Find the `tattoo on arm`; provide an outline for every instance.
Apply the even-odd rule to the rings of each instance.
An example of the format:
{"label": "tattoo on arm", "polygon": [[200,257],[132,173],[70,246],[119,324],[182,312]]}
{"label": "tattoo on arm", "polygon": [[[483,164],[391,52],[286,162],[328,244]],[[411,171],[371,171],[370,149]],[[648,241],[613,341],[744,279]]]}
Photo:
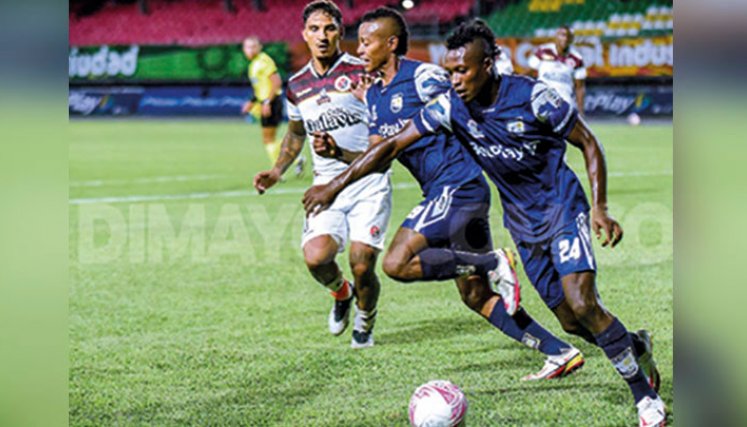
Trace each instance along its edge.
{"label": "tattoo on arm", "polygon": [[283,139],[279,155],[274,167],[279,171],[281,175],[287,170],[302,151],[306,135],[305,130],[301,121],[289,121],[288,129]]}

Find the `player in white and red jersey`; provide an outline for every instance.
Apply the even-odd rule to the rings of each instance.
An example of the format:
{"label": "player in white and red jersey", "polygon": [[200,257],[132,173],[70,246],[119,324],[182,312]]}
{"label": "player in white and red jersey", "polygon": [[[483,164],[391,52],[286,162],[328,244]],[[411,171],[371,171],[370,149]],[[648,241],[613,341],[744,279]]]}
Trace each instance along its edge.
{"label": "player in white and red jersey", "polygon": [[579,113],[584,114],[585,81],[587,73],[582,56],[572,45],[574,37],[572,30],[566,26],[562,26],[557,31],[555,41],[540,45],[529,58],[529,66],[538,72],[537,78],[556,90],[570,105],[576,105]]}
{"label": "player in white and red jersey", "polygon": [[[366,104],[350,92],[359,82],[364,69],[360,60],[341,51],[338,45],[343,33],[341,12],[332,1],[318,0],[308,4],[303,11],[304,27],[303,36],[311,52],[312,59],[306,66],[290,78],[286,92],[289,124],[280,155],[273,169],[255,175],[254,185],[260,194],[275,184],[301,151],[307,134],[319,138],[328,133],[339,143],[332,158],[323,157],[313,152],[314,185],[324,184],[341,172],[368,147],[368,119]],[[330,290],[335,301],[328,318],[329,330],[334,335],[340,335],[347,326],[354,295],[357,299],[351,347],[356,348],[373,346],[373,329],[380,286],[374,270],[377,257],[383,246],[391,209],[391,189],[389,176],[387,172],[374,174],[343,191],[330,209],[308,216],[305,221],[301,243],[306,264],[313,277]],[[350,240],[350,264],[355,286],[343,278],[342,272],[335,260],[337,253],[342,251]]]}
{"label": "player in white and red jersey", "polygon": [[496,72],[501,75],[509,75],[514,73],[514,69],[513,64],[511,59],[510,50],[506,47],[496,44],[496,54],[494,58],[494,64]]}

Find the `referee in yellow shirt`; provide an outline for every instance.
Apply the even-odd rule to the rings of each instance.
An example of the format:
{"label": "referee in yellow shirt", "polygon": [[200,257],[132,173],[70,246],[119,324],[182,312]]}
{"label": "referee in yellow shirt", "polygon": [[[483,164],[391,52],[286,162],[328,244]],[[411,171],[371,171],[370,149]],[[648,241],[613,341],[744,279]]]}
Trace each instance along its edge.
{"label": "referee in yellow shirt", "polygon": [[[252,36],[243,41],[243,52],[249,61],[248,74],[254,93],[253,97],[245,103],[242,109],[243,114],[251,114],[256,118],[261,118],[262,134],[263,142],[271,163],[274,164],[279,152],[281,143],[276,138],[277,127],[282,118],[282,102],[281,98],[282,82],[275,63],[270,56],[261,51],[262,45],[257,37]],[[302,173],[303,162],[300,158],[296,168],[298,174]]]}

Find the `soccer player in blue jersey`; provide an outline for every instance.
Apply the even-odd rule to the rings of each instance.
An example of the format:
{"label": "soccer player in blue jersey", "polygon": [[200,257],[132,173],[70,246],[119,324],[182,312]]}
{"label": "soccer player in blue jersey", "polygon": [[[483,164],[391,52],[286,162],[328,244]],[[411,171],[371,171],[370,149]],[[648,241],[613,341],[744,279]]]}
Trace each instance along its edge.
{"label": "soccer player in blue jersey", "polygon": [[[615,246],[622,238],[623,228],[607,213],[606,166],[602,147],[573,106],[545,84],[524,76],[499,76],[494,71],[495,38],[492,31],[480,20],[461,25],[448,40],[444,65],[450,75],[453,88],[432,101],[397,134],[371,147],[347,169],[326,185],[310,189],[304,197],[305,209],[312,210],[326,206],[345,185],[395,158],[425,135],[448,133],[454,135],[464,144],[499,190],[504,212],[504,222],[516,244],[531,282],[567,332],[578,335],[601,348],[630,387],[638,410],[640,426],[662,426],[666,420],[664,403],[655,390],[658,376],[651,352],[650,340],[645,332],[630,333],[620,321],[602,305],[596,286],[596,266],[592,252],[589,220],[597,238],[603,238],[602,246]],[[590,206],[578,179],[564,161],[566,141],[583,152],[591,186],[592,202]]]}
{"label": "soccer player in blue jersey", "polygon": [[[585,359],[577,349],[554,336],[531,318],[518,304],[518,282],[513,265],[512,254],[502,249],[493,251],[488,218],[490,203],[490,190],[480,167],[454,136],[444,133],[423,136],[401,152],[397,158],[411,173],[421,187],[424,200],[411,211],[398,230],[384,258],[383,267],[386,274],[399,281],[455,279],[464,303],[510,337],[542,352],[548,356],[542,371],[524,378],[529,379],[561,378],[583,365]],[[377,144],[384,138],[394,135],[431,100],[450,89],[448,75],[440,66],[404,58],[407,51],[408,30],[403,17],[392,8],[380,8],[364,14],[359,30],[358,55],[363,61],[366,72],[377,77],[365,92],[369,113],[369,136],[371,144]],[[336,144],[330,136],[319,136],[314,142],[317,153],[328,155],[336,150]],[[492,290],[490,282],[494,282],[502,297]]]}

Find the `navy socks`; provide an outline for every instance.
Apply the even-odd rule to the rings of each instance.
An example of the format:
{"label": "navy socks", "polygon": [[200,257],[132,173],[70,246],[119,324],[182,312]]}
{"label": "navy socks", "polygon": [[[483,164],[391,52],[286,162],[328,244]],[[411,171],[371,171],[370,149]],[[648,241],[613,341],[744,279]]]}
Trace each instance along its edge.
{"label": "navy socks", "polygon": [[505,334],[529,347],[534,348],[547,355],[557,355],[561,354],[563,350],[571,347],[570,345],[562,341],[556,337],[531,318],[522,307],[513,317],[508,315],[502,302],[499,301],[495,306],[489,317],[488,321]]}
{"label": "navy socks", "polygon": [[594,336],[598,346],[602,348],[605,353],[620,374],[628,384],[634,396],[636,403],[647,396],[654,398],[656,394],[648,383],[645,377],[640,369],[636,360],[636,353],[633,340],[623,324],[616,317],[611,325],[604,331]]}

